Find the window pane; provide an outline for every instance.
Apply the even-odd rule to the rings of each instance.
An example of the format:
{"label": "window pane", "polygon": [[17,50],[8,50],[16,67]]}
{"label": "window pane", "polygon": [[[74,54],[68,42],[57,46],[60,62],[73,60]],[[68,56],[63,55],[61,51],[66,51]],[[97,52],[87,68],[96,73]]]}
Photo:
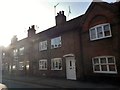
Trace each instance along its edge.
{"label": "window pane", "polygon": [[95,65],[94,68],[95,71],[100,71],[100,66],[99,65]]}
{"label": "window pane", "polygon": [[56,48],[61,47],[61,37],[58,37],[51,39],[51,48]]}
{"label": "window pane", "polygon": [[114,63],[114,57],[109,57],[108,59],[108,63]]}
{"label": "window pane", "polygon": [[94,58],[94,64],[99,64],[99,59],[98,58]]}
{"label": "window pane", "polygon": [[19,62],[19,70],[23,70],[24,65],[23,62]]}
{"label": "window pane", "polygon": [[70,61],[70,66],[72,66],[72,61]]}
{"label": "window pane", "polygon": [[60,61],[59,65],[59,69],[63,68],[62,67],[62,63]]}
{"label": "window pane", "polygon": [[100,63],[106,63],[106,58],[100,58]]}
{"label": "window pane", "polygon": [[101,70],[103,71],[107,71],[107,65],[101,65]]}
{"label": "window pane", "polygon": [[103,37],[102,27],[97,27],[97,36],[98,38]]}
{"label": "window pane", "polygon": [[44,65],[46,69],[47,67],[47,62],[48,61],[44,62]]}
{"label": "window pane", "polygon": [[104,25],[104,32],[105,36],[109,36],[110,34],[110,29],[109,25]]}
{"label": "window pane", "polygon": [[44,67],[43,64],[41,69],[45,68]]}
{"label": "window pane", "polygon": [[52,64],[52,69],[56,68],[53,66],[55,66],[54,61],[53,59]]}
{"label": "window pane", "polygon": [[115,71],[115,65],[109,65],[109,71]]}
{"label": "window pane", "polygon": [[52,64],[51,69],[56,70],[61,70],[62,68],[62,60],[58,58],[56,59],[52,59],[51,66]]}
{"label": "window pane", "polygon": [[91,29],[90,31],[91,39],[95,39],[96,37],[96,33],[95,29]]}
{"label": "window pane", "polygon": [[17,56],[18,52],[18,50],[16,49],[14,50],[13,51],[13,55],[16,56]]}
{"label": "window pane", "polygon": [[47,41],[43,41],[39,43],[39,48],[40,52],[42,50],[47,50]]}
{"label": "window pane", "polygon": [[21,47],[19,50],[19,54],[22,55],[24,54],[24,47]]}
{"label": "window pane", "polygon": [[55,68],[58,68],[58,62],[55,63]]}
{"label": "window pane", "polygon": [[43,70],[47,69],[47,60],[41,60],[40,59],[39,64],[40,69],[44,69]]}

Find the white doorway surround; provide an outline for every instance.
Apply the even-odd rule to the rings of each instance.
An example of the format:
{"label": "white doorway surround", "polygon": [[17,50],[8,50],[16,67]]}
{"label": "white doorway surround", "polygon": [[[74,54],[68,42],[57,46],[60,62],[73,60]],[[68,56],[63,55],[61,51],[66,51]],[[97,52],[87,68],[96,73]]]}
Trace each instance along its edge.
{"label": "white doorway surround", "polygon": [[75,61],[76,63],[74,55],[68,54],[70,55],[64,55],[64,56],[66,60],[66,75],[67,79],[76,80],[76,68]]}

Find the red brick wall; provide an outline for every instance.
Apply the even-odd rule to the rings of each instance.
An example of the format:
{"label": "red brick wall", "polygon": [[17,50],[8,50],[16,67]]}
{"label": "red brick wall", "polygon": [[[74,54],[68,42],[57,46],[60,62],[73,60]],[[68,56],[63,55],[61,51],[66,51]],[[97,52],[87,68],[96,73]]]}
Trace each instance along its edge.
{"label": "red brick wall", "polygon": [[[51,77],[66,77],[66,66],[65,62],[66,62],[64,57],[63,56],[67,54],[73,54],[75,55],[76,63],[77,78],[80,78],[81,74],[80,76],[80,49],[79,45],[80,47],[79,36],[79,32],[78,30],[74,30],[72,31],[64,32],[60,34],[59,34],[56,36],[56,34],[51,36],[49,36],[43,37],[45,38],[43,39],[48,41],[48,49],[44,51],[41,51],[41,52],[36,49],[37,50],[35,54],[36,54],[35,57],[36,55],[35,59],[37,63],[37,70],[36,74],[37,76],[41,75],[46,74],[46,76]],[[54,58],[62,58],[62,70],[54,71],[56,70],[51,70],[51,59],[53,59]],[[57,37],[60,36],[61,36],[62,42],[62,46],[60,48],[52,49],[51,50],[51,45],[50,40],[55,37]],[[48,61],[48,70],[38,70],[38,63],[40,59],[47,59]],[[41,36],[38,42],[36,42],[36,47],[38,47],[38,43],[43,40],[41,38]]]}
{"label": "red brick wall", "polygon": [[[93,73],[92,62],[92,57],[101,56],[115,56],[116,60],[117,63],[116,63],[118,67],[119,54],[118,49],[118,43],[119,45],[118,40],[119,42],[118,38],[119,34],[117,33],[119,32],[117,26],[118,28],[118,24],[114,24],[117,22],[117,16],[111,11],[106,8],[102,7],[101,7],[98,5],[97,5],[88,13],[87,14],[87,18],[86,16],[85,22],[83,26],[82,37],[83,52],[84,64],[85,70],[85,74],[86,76],[97,75]],[[89,31],[89,27],[90,28],[96,25],[100,24],[104,24],[105,23],[110,23],[111,27],[112,35],[112,37],[107,38],[98,40],[90,41]],[[118,73],[119,75],[119,71],[118,69]],[[102,74],[98,74],[99,76]],[[105,75],[107,74],[103,74],[103,76]],[[109,77],[109,74],[108,75]]]}

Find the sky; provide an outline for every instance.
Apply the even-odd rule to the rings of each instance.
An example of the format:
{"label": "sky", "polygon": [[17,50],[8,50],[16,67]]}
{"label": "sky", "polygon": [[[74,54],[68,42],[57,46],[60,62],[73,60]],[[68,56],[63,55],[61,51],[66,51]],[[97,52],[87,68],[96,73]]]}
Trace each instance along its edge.
{"label": "sky", "polygon": [[[0,45],[7,46],[10,44],[11,40],[11,38],[15,35],[17,35],[18,39],[19,40],[20,40],[27,37],[27,31],[30,25],[36,25],[36,33],[40,32],[49,28],[55,26],[55,12],[56,10],[56,13],[63,10],[64,11],[67,18],[67,21],[81,15],[85,13],[85,12],[88,8],[91,3],[92,0],[0,0]],[[115,2],[115,0],[103,0],[110,3],[112,2]],[[53,7],[57,4],[56,9]],[[69,11],[69,10],[72,12],[68,15]],[[70,9],[69,8],[70,6]]]}

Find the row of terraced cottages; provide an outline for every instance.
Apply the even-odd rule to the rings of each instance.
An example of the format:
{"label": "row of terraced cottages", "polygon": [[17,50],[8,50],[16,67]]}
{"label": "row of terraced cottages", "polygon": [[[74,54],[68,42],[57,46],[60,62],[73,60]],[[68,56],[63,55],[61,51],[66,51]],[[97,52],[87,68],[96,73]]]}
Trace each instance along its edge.
{"label": "row of terraced cottages", "polygon": [[120,78],[120,17],[119,8],[120,2],[111,3],[103,2],[92,2],[91,4],[85,13],[85,14],[68,21],[66,21],[66,16],[64,15],[64,11],[60,11],[55,18],[56,22],[56,26],[50,28],[46,30],[36,34],[35,26],[33,24],[28,30],[28,37],[18,41],[16,36],[11,40],[11,44],[8,48],[4,48],[3,51],[3,74],[13,75],[28,75],[42,77],[56,77],[69,79],[74,80],[93,77],[93,78],[97,77],[116,78]]}

